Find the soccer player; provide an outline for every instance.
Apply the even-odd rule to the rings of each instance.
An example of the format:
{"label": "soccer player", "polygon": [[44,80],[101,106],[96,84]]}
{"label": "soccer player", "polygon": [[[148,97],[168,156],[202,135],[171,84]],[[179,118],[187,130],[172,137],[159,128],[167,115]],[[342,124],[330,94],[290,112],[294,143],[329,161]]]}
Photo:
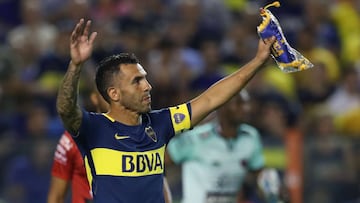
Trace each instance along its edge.
{"label": "soccer player", "polygon": [[256,172],[260,170],[264,167],[264,158],[262,152],[262,147],[258,131],[252,126],[245,124],[244,120],[245,112],[249,106],[247,102],[248,96],[245,91],[241,91],[241,94],[237,95],[223,106],[217,110],[215,119],[202,125],[197,126],[192,130],[181,134],[170,141],[167,149],[171,159],[174,163],[182,165],[183,203],[202,202],[235,202],[236,196],[248,171],[252,171]]}
{"label": "soccer player", "polygon": [[[258,176],[264,168],[264,160],[262,148],[261,138],[257,130],[250,125],[246,124],[246,116],[249,115],[250,105],[250,96],[244,89],[216,111],[216,118],[202,125],[197,126],[193,130],[185,132],[176,137],[170,141],[167,150],[170,159],[177,164],[182,164],[183,203],[189,203],[198,202],[207,203],[238,202],[242,202],[248,198],[249,194],[245,194],[242,188],[244,185],[251,186],[251,196],[256,193]],[[277,178],[272,183],[275,187],[279,187]]]}
{"label": "soccer player", "polygon": [[[48,203],[64,203],[70,185],[71,183],[72,203],[89,203],[92,199],[92,193],[88,181],[83,158],[75,142],[72,137],[68,132],[64,132],[59,141],[55,152],[51,175],[52,175],[48,197]],[[108,104],[101,96],[94,87],[89,90],[85,91],[84,98],[89,109],[99,112],[105,112],[109,109]],[[171,192],[165,177],[164,178],[164,185],[163,189],[166,203],[171,203],[172,201]]]}
{"label": "soccer player", "polygon": [[50,187],[48,195],[48,203],[64,203],[68,189],[70,183],[71,183],[72,199],[72,203],[85,203],[91,200],[92,196],[89,184],[87,178],[83,158],[71,136],[68,132],[64,132],[59,141],[55,153],[51,175],[52,175],[51,180]]}
{"label": "soccer player", "polygon": [[82,18],[75,27],[70,38],[70,46],[71,62],[60,86],[57,98],[57,110],[66,128],[73,136],[81,152],[86,154],[92,177],[91,186],[95,202],[118,203],[126,202],[139,203],[154,202],[159,203],[164,202],[163,188],[164,156],[166,145],[175,134],[193,127],[211,112],[219,107],[240,91],[255,74],[269,57],[270,48],[275,41],[274,37],[259,41],[256,56],[248,63],[242,67],[238,71],[216,83],[199,96],[184,104],[155,111],[151,111],[151,97],[150,92],[152,88],[146,78],[146,72],[139,62],[134,54],[124,53],[107,57],[99,64],[96,74],[95,81],[99,92],[110,105],[109,111],[105,114],[93,113],[82,110],[77,103],[78,97],[78,87],[82,64],[90,57],[97,32],[90,33],[91,21],[84,22]]}

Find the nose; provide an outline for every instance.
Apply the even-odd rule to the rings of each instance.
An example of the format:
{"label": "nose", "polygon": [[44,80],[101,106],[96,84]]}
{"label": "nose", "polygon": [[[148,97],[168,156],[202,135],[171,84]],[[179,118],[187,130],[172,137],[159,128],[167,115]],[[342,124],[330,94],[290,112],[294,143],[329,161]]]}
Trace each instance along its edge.
{"label": "nose", "polygon": [[147,91],[151,91],[152,90],[152,86],[151,85],[148,81],[149,80],[145,80],[145,89],[143,90]]}

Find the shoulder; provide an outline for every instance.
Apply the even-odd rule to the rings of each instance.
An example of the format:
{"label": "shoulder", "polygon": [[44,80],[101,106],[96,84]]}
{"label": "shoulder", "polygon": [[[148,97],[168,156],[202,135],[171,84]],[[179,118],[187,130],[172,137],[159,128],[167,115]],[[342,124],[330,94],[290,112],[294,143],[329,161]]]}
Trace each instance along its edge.
{"label": "shoulder", "polygon": [[161,115],[165,113],[168,113],[169,112],[169,108],[161,108],[163,109],[153,110],[148,113],[148,114],[153,117],[155,117]]}
{"label": "shoulder", "polygon": [[56,147],[54,159],[58,162],[64,164],[66,164],[68,161],[69,157],[70,157],[78,151],[77,147],[72,137],[69,133],[70,132],[65,131],[61,137]]}
{"label": "shoulder", "polygon": [[209,137],[209,135],[213,132],[214,128],[214,123],[210,122],[208,123],[202,124],[197,126],[192,129],[181,134],[181,136],[201,137],[205,138]]}
{"label": "shoulder", "polygon": [[91,124],[100,122],[109,121],[109,120],[113,122],[115,120],[107,115],[108,114],[103,113],[99,113],[93,112],[83,111],[83,121],[86,123]]}
{"label": "shoulder", "polygon": [[107,114],[103,113],[100,113],[88,111],[84,109],[82,109],[82,112],[84,116],[88,117],[92,117],[94,118],[98,117],[102,117]]}
{"label": "shoulder", "polygon": [[98,118],[102,118],[106,117],[106,114],[102,113],[90,112],[86,112],[89,117],[92,118],[97,119]]}
{"label": "shoulder", "polygon": [[61,137],[58,144],[59,145],[65,148],[66,151],[70,151],[75,145],[75,143],[74,139],[73,139],[71,134],[67,131],[65,131]]}
{"label": "shoulder", "polygon": [[160,123],[158,122],[162,123],[167,122],[165,123],[169,122],[170,118],[170,116],[169,109],[167,108],[162,108],[164,109],[154,110],[150,111],[147,115],[151,120],[152,123]]}
{"label": "shoulder", "polygon": [[174,114],[179,113],[177,114],[185,113],[189,113],[191,111],[191,107],[190,103],[185,103],[174,106],[168,107],[157,110],[152,110],[150,113],[150,114],[155,115],[159,115],[165,113],[169,113]]}
{"label": "shoulder", "polygon": [[238,129],[239,134],[242,135],[247,135],[252,137],[256,139],[260,136],[258,131],[255,127],[248,124],[241,124]]}

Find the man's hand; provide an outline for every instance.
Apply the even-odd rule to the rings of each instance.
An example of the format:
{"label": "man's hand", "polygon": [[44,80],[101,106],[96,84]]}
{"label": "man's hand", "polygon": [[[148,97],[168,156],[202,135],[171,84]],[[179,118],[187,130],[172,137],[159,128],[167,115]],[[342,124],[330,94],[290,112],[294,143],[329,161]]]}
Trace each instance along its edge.
{"label": "man's hand", "polygon": [[90,28],[91,26],[91,22],[89,19],[87,22],[84,28],[84,19],[81,19],[77,24],[72,33],[70,39],[70,51],[72,62],[76,66],[80,65],[86,61],[91,55],[93,48],[93,44],[95,39],[97,35],[97,32],[93,32],[89,37]]}
{"label": "man's hand", "polygon": [[272,44],[275,42],[276,38],[273,36],[274,37],[267,38],[263,40],[261,39],[259,39],[258,50],[256,54],[256,58],[260,59],[260,61],[265,62],[268,58],[269,57]]}

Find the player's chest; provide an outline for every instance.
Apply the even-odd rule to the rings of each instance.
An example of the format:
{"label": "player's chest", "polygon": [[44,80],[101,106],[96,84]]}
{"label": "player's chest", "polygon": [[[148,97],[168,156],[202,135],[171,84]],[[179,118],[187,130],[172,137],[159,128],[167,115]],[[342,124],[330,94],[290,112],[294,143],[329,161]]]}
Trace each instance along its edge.
{"label": "player's chest", "polygon": [[164,159],[165,145],[164,140],[160,137],[162,136],[161,131],[156,131],[152,126],[148,126],[133,128],[122,128],[116,125],[114,126],[109,126],[105,129],[97,129],[92,132],[93,139],[91,139],[90,154],[97,175],[126,176],[132,176],[134,177],[161,174],[164,168]]}
{"label": "player's chest", "polygon": [[164,132],[160,128],[148,125],[146,126],[124,127],[119,125],[113,124],[108,125],[103,128],[98,128],[94,129],[91,133],[91,138],[89,141],[90,148],[109,148],[124,151],[143,151],[158,148],[164,145]]}
{"label": "player's chest", "polygon": [[247,162],[251,157],[254,152],[254,144],[250,141],[246,139],[228,141],[223,139],[215,139],[209,142],[206,142],[197,149],[195,151],[195,155],[196,159],[200,160],[207,165],[215,167],[227,167],[231,166],[242,167],[242,164]]}

